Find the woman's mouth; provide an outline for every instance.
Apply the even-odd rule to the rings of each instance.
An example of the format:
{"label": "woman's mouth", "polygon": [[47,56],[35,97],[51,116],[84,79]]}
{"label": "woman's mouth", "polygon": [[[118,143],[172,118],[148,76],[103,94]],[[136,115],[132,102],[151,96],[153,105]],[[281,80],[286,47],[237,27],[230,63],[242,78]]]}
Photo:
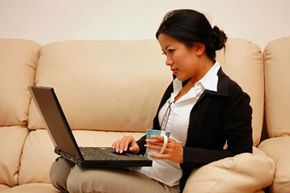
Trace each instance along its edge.
{"label": "woman's mouth", "polygon": [[179,69],[171,69],[171,71],[172,71],[175,76],[176,74],[178,70]]}

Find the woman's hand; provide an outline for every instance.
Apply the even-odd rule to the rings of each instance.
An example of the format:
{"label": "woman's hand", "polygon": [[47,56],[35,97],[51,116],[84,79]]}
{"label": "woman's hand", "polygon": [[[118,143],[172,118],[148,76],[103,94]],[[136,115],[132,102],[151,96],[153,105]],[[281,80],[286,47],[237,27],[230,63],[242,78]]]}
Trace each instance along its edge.
{"label": "woman's hand", "polygon": [[[183,163],[183,148],[182,144],[177,143],[175,139],[169,138],[168,141],[166,148],[163,153],[164,154],[153,153],[149,153],[150,157],[151,157],[154,159],[165,160],[169,160],[176,163]],[[155,135],[151,137],[151,139],[146,140],[147,142],[146,147],[151,150],[160,151],[163,145],[163,140],[164,140],[163,136],[155,136]]]}
{"label": "woman's hand", "polygon": [[118,153],[122,153],[129,150],[132,154],[137,154],[139,151],[140,150],[138,145],[136,141],[133,136],[125,136],[123,137],[119,140],[118,140],[112,144],[112,148]]}

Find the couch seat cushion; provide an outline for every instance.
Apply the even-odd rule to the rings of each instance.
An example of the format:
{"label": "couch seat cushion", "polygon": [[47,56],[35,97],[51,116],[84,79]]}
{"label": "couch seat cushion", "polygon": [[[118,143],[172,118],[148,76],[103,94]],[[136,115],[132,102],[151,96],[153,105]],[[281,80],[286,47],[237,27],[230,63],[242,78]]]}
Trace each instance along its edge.
{"label": "couch seat cushion", "polygon": [[14,186],[18,181],[18,172],[20,163],[20,159],[22,151],[23,146],[28,133],[28,129],[26,128],[19,127],[13,126],[15,127],[0,127],[0,156],[1,154],[0,163],[0,184],[11,186]]}
{"label": "couch seat cushion", "polygon": [[2,193],[34,193],[61,193],[50,184],[40,183],[30,183],[32,184],[27,184],[21,185],[6,189],[2,191],[0,192]]}
{"label": "couch seat cushion", "polygon": [[282,137],[272,138],[265,140],[258,147],[262,150],[270,157],[275,161],[276,165],[275,179],[271,187],[270,187],[273,193],[289,193],[290,191],[290,153],[289,149],[290,145],[290,136],[285,136],[287,137]]}
{"label": "couch seat cushion", "polygon": [[[52,143],[46,130],[38,130],[34,131],[30,131],[24,146],[23,150],[23,154],[21,160],[21,164],[19,172],[19,184],[36,183],[50,183],[49,172],[51,165],[57,156],[54,152],[54,147]],[[128,135],[131,134],[136,137],[136,139],[144,135],[143,133],[109,132],[104,132],[90,131],[81,130],[73,132],[77,142],[79,146],[111,146],[112,142],[118,139],[124,135]]]}
{"label": "couch seat cushion", "polygon": [[2,184],[0,184],[0,191],[4,190],[5,189],[9,188],[10,187]]}

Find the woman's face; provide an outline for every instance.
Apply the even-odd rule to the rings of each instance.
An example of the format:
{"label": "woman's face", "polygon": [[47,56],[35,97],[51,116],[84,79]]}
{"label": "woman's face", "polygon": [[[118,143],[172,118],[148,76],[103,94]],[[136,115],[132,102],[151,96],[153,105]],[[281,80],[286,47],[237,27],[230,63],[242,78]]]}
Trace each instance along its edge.
{"label": "woman's face", "polygon": [[197,49],[194,44],[191,48],[185,45],[185,44],[165,34],[161,33],[158,37],[158,40],[160,45],[163,52],[166,56],[166,65],[168,65],[173,73],[179,80],[183,81],[192,78],[194,79],[199,76],[200,66],[199,53]]}

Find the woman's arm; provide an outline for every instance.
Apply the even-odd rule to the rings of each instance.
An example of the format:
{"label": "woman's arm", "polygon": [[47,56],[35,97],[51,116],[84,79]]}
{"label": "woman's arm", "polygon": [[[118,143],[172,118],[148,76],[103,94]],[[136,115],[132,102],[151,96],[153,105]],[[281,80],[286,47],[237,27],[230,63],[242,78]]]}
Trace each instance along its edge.
{"label": "woman's arm", "polygon": [[253,144],[252,135],[252,109],[250,105],[250,97],[245,93],[241,89],[235,82],[231,87],[230,93],[228,98],[227,98],[222,110],[222,120],[221,131],[227,142],[227,149],[209,149],[197,147],[190,147],[188,146],[184,147],[184,162],[181,167],[186,167],[193,168],[201,166],[217,160],[236,155],[237,154],[247,152],[251,153]]}

